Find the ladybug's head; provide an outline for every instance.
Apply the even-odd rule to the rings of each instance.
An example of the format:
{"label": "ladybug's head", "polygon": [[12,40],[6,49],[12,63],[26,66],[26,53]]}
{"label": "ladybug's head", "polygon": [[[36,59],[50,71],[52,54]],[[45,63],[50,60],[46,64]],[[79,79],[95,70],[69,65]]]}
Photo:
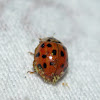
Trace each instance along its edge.
{"label": "ladybug's head", "polygon": [[53,42],[62,44],[60,41],[53,37],[48,37],[40,39],[40,42],[46,41],[47,42]]}

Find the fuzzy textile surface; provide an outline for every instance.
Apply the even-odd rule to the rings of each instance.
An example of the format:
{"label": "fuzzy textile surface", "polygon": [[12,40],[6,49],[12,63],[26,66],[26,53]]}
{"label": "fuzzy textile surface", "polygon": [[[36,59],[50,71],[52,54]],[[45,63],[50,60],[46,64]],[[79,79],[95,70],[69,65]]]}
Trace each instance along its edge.
{"label": "fuzzy textile surface", "polygon": [[[100,0],[0,0],[0,100],[100,100]],[[33,71],[32,62],[33,64],[34,57],[27,53],[30,51],[34,53],[35,48],[39,43],[39,38],[50,37],[48,36],[53,36],[59,40],[67,47],[68,51],[69,61],[69,65],[68,70],[62,79],[55,85],[45,83],[37,74],[30,74],[26,71]],[[68,86],[61,84],[63,83],[68,84]]]}

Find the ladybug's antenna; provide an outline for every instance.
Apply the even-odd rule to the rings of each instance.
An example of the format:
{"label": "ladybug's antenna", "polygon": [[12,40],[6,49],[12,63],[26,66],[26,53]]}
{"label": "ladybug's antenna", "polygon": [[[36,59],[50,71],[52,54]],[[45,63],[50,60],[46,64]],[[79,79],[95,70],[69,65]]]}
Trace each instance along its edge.
{"label": "ladybug's antenna", "polygon": [[54,35],[57,33],[53,33],[53,38],[54,36]]}
{"label": "ladybug's antenna", "polygon": [[38,32],[34,32],[35,36],[40,40],[42,37],[42,35]]}
{"label": "ladybug's antenna", "polygon": [[55,37],[53,36],[57,33],[53,33],[50,37]]}

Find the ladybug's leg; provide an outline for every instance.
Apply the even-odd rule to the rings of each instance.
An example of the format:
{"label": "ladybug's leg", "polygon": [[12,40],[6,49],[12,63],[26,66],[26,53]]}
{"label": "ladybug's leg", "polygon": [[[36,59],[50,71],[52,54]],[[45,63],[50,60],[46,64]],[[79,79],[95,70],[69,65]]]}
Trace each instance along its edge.
{"label": "ladybug's leg", "polygon": [[[34,74],[36,71],[31,72],[33,71],[29,71],[26,73]],[[29,52],[28,53],[33,56],[34,54],[35,53]]]}
{"label": "ladybug's leg", "polygon": [[42,42],[42,38],[39,38],[39,42]]}
{"label": "ladybug's leg", "polygon": [[43,41],[41,40],[43,39],[39,38],[40,41]]}
{"label": "ladybug's leg", "polygon": [[31,55],[33,55],[35,54],[31,52],[27,52]]}
{"label": "ladybug's leg", "polygon": [[70,86],[69,88],[68,83],[62,83],[63,86],[67,86],[70,90]]}
{"label": "ladybug's leg", "polygon": [[34,74],[35,72],[36,71],[30,72],[32,71],[28,71],[27,73]]}

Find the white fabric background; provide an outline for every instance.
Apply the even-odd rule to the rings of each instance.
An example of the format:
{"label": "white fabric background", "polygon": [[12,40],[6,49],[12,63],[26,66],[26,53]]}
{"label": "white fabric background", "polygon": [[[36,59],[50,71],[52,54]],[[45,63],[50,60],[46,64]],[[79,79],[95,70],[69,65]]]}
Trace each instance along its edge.
{"label": "white fabric background", "polygon": [[[0,100],[100,100],[100,0],[0,0]],[[50,84],[44,83],[38,75],[34,74],[33,75],[27,74],[27,71],[33,71],[32,61],[33,62],[34,58],[27,53],[29,51],[34,52],[35,47],[38,45],[38,38],[41,37],[53,36],[53,32],[56,33],[54,36],[56,38],[63,42],[63,44],[67,47],[69,56],[69,65],[68,72],[63,79],[59,81],[57,85],[54,86]],[[67,82],[70,88],[70,89],[66,86],[62,86],[62,82]]]}

